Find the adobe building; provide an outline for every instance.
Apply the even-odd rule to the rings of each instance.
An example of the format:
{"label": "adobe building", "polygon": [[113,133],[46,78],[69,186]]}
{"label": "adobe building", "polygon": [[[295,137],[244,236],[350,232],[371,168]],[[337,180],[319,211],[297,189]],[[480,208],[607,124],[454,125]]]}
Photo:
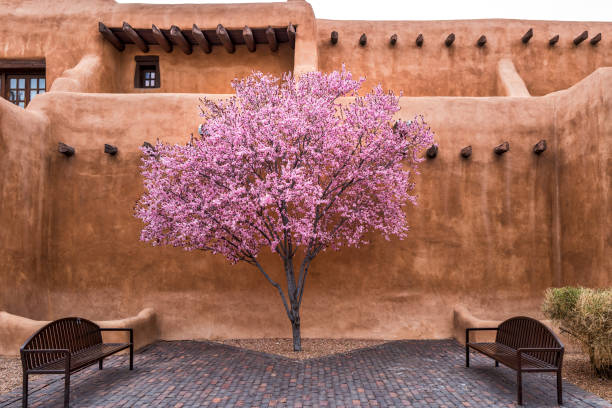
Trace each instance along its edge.
{"label": "adobe building", "polygon": [[[232,265],[220,255],[152,247],[138,240],[142,223],[133,216],[133,206],[143,190],[139,148],[146,141],[186,142],[199,125],[198,100],[203,95],[228,96],[231,80],[257,70],[278,75],[285,71],[336,70],[344,63],[356,76],[366,76],[365,91],[377,84],[403,94],[399,116],[407,120],[422,113],[437,135],[438,155],[423,162],[417,182],[419,207],[408,206],[411,231],[407,240],[387,242],[376,235],[368,247],[325,252],[313,262],[301,313],[303,337],[404,339],[452,337],[462,318],[499,319],[522,314],[539,317],[544,290],[552,286],[575,285],[603,287],[612,285],[612,23],[502,20],[446,21],[336,21],[316,19],[308,2],[213,5],[165,5],[117,4],[111,0],[0,1],[0,295],[0,337],[19,345],[39,322],[73,314],[99,321],[132,317],[129,324],[147,326],[148,336],[166,339],[288,337],[291,329],[275,290],[250,265]],[[506,141],[510,149],[504,153],[493,149]],[[270,268],[277,258],[263,255]]]}

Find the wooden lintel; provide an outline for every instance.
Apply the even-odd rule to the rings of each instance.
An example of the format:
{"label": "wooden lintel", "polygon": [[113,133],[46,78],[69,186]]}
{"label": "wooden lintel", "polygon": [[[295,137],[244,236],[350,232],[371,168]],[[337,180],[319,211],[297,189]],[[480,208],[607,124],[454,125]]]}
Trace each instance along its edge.
{"label": "wooden lintel", "polygon": [[59,142],[58,145],[58,151],[66,156],[70,157],[71,156],[75,154],[75,149],[72,147],[62,142]]}
{"label": "wooden lintel", "polygon": [[545,139],[541,140],[535,145],[534,146],[533,150],[535,154],[539,155],[545,151],[547,147],[547,143]]}
{"label": "wooden lintel", "polygon": [[392,46],[396,45],[398,38],[397,34],[394,33],[390,38],[390,43]]}
{"label": "wooden lintel", "polygon": [[360,36],[359,41],[360,46],[365,46],[367,43],[367,37],[365,33],[364,33]]}
{"label": "wooden lintel", "polygon": [[122,28],[124,32],[134,43],[142,52],[146,53],[149,51],[149,47],[143,39],[128,23],[124,21]]}
{"label": "wooden lintel", "polygon": [[248,50],[253,53],[256,49],[255,39],[254,39],[252,31],[248,26],[245,26],[242,32],[243,38]]}
{"label": "wooden lintel", "polygon": [[485,35],[481,35],[477,41],[477,45],[478,47],[482,47],[486,44],[487,40],[486,36]]}
{"label": "wooden lintel", "polygon": [[276,37],[275,31],[271,26],[267,26],[269,27],[265,30],[265,34],[271,51],[276,51],[278,48],[278,43]]}
{"label": "wooden lintel", "polygon": [[533,36],[533,28],[530,28],[522,37],[521,39],[522,43],[527,44]]}
{"label": "wooden lintel", "polygon": [[232,53],[235,51],[235,47],[226,29],[220,24],[219,23],[216,29],[216,34],[228,53]]}
{"label": "wooden lintel", "polygon": [[592,45],[596,45],[599,41],[600,42],[602,38],[602,35],[603,34],[599,33],[593,37],[590,41],[591,46]]}
{"label": "wooden lintel", "polygon": [[172,43],[168,41],[168,40],[160,29],[154,24],[152,26],[152,34],[155,39],[162,49],[167,52],[171,52],[173,48]]}
{"label": "wooden lintel", "polygon": [[106,153],[114,156],[115,155],[117,154],[118,150],[119,149],[115,146],[109,144],[105,144],[104,147],[104,153]]}
{"label": "wooden lintel", "polygon": [[170,37],[174,44],[178,46],[184,53],[188,55],[192,53],[192,47],[190,43],[186,39],[182,33],[181,29],[177,25],[172,25],[170,29]]}
{"label": "wooden lintel", "polygon": [[332,31],[331,34],[330,39],[331,43],[335,45],[336,44],[338,43],[339,35],[337,31]]}
{"label": "wooden lintel", "polygon": [[445,41],[445,43],[446,47],[450,47],[453,43],[455,40],[455,35],[454,33],[450,33],[447,37]]}
{"label": "wooden lintel", "polygon": [[125,45],[107,26],[101,22],[99,22],[99,31],[105,39],[113,45],[118,51],[122,51],[125,49]]}
{"label": "wooden lintel", "polygon": [[576,46],[588,38],[588,31],[585,31],[583,32],[573,40],[573,42]]}
{"label": "wooden lintel", "polygon": [[289,24],[287,28],[287,33],[289,41],[289,44],[292,49],[295,49],[296,33],[295,26],[290,23]]}
{"label": "wooden lintel", "polygon": [[472,147],[471,145],[463,148],[460,153],[463,158],[469,158],[472,154]]}
{"label": "wooden lintel", "polygon": [[426,154],[428,158],[434,158],[437,156],[438,150],[438,146],[434,144],[435,145],[430,146],[426,151]]}
{"label": "wooden lintel", "polygon": [[210,53],[212,50],[210,42],[208,40],[205,35],[199,27],[195,24],[193,24],[192,30],[192,34],[195,40],[198,44],[202,51],[206,53]]}
{"label": "wooden lintel", "polygon": [[424,42],[424,38],[422,33],[419,33],[415,41],[415,42],[418,47],[422,47],[422,46]]}
{"label": "wooden lintel", "polygon": [[559,36],[558,34],[554,36],[549,40],[549,45],[552,46],[554,46],[559,40]]}
{"label": "wooden lintel", "polygon": [[509,151],[510,147],[508,142],[507,141],[495,147],[494,150],[495,154],[500,155],[501,155]]}

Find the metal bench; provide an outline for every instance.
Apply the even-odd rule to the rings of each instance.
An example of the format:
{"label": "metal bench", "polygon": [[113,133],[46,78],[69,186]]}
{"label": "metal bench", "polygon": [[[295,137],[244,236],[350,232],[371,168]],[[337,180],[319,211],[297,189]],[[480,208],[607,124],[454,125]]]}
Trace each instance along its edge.
{"label": "metal bench", "polygon": [[[23,345],[20,350],[23,372],[23,390],[22,403],[23,407],[27,407],[28,401],[28,374],[65,374],[64,406],[69,407],[69,396],[70,374],[99,362],[99,369],[103,369],[103,359],[115,353],[130,348],[130,370],[133,370],[133,330],[129,328],[100,328],[97,324],[85,319],[74,317],[70,317],[54,321],[43,327],[31,336]],[[102,343],[102,331],[129,331],[130,343]]]}
{"label": "metal bench", "polygon": [[[522,372],[557,372],[557,394],[558,404],[562,404],[562,363],[564,351],[564,346],[553,332],[537,320],[527,317],[513,317],[503,322],[496,328],[466,328],[466,367],[470,367],[469,350],[471,348],[495,360],[496,367],[501,363],[517,372],[517,382],[518,404],[522,406]],[[480,331],[483,330],[493,330],[497,331],[495,342],[491,343],[471,343],[469,335],[471,331]]]}

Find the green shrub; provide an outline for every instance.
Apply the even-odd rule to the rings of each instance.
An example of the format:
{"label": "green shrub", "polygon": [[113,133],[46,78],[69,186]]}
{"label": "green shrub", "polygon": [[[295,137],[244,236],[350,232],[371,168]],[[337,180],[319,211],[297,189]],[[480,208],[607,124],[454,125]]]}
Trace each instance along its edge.
{"label": "green shrub", "polygon": [[568,287],[547,289],[542,310],[547,317],[557,323],[577,339],[590,358],[591,365],[596,374],[605,377],[612,377],[612,288],[604,289],[595,289]]}

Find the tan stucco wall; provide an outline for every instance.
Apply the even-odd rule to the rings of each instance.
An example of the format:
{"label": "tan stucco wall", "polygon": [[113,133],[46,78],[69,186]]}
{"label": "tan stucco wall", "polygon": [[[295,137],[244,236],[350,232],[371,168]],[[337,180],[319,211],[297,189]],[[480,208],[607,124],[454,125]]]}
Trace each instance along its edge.
{"label": "tan stucco wall", "polygon": [[[314,263],[307,285],[302,314],[303,335],[309,337],[436,338],[453,336],[453,310],[461,304],[480,319],[499,320],[520,313],[538,317],[543,291],[554,284],[612,285],[610,222],[610,96],[612,68],[601,69],[582,79],[602,65],[610,65],[609,36],[612,24],[527,22],[494,20],[451,23],[457,37],[453,51],[443,46],[447,23],[373,23],[315,20],[309,5],[303,2],[251,5],[154,6],[120,5],[101,0],[94,2],[58,2],[44,9],[26,1],[8,13],[0,6],[0,38],[11,38],[10,46],[0,47],[0,58],[46,57],[51,92],[37,97],[25,111],[0,99],[0,209],[0,310],[42,321],[75,314],[97,321],[134,315],[144,308],[155,308],[161,339],[289,336],[289,325],[276,292],[257,271],[246,265],[231,266],[223,257],[171,248],[153,248],[138,241],[141,224],[131,214],[142,189],[138,148],[145,141],[185,142],[200,122],[197,105],[201,92],[227,92],[228,80],[254,66],[276,72],[292,65],[297,69],[337,69],[343,60],[356,75],[367,73],[366,89],[380,81],[385,88],[403,89],[407,95],[435,95],[402,98],[400,118],[423,114],[435,131],[440,150],[436,159],[424,161],[417,184],[421,204],[407,209],[412,230],[407,240],[387,242],[374,235],[370,247],[323,253]],[[134,46],[119,54],[97,32],[98,19],[114,26],[127,19],[134,27],[170,24],[230,27],[298,24],[298,38],[293,56],[287,47],[272,55],[263,45],[253,55],[243,50],[230,55],[219,47],[211,54],[184,56],[179,49],[161,57],[163,92],[132,93]],[[567,45],[584,27],[605,37],[597,48],[585,43],[573,50]],[[500,90],[499,60],[512,61],[520,78],[511,78],[509,89]],[[556,52],[543,47],[545,29],[561,33]],[[39,30],[9,32],[7,21],[41,25]],[[279,261],[265,253],[263,262],[281,282]],[[519,38],[530,25],[536,33],[528,52]],[[76,155],[68,158],[56,151],[60,140],[76,148]],[[510,141],[510,152],[498,158],[491,149],[502,141]],[[527,97],[518,79],[522,79],[533,96],[575,85],[571,89],[540,97]],[[540,156],[532,154],[533,144],[546,138],[549,149]],[[487,50],[478,50],[473,44],[482,31],[488,36]],[[331,29],[340,31],[340,41],[334,50],[327,44]],[[417,32],[425,33],[425,46],[419,51],[412,45]],[[120,152],[113,157],[103,153],[104,142],[118,146]],[[386,42],[393,31],[400,35],[396,50],[389,49]],[[472,144],[473,156],[466,160],[458,156],[461,148]],[[356,43],[362,30],[368,34],[368,46],[362,50]],[[560,53],[557,59],[535,57],[526,53]],[[521,94],[517,97],[467,97],[499,94]],[[76,36],[52,34],[70,28]],[[541,69],[527,66],[532,60],[543,64]],[[199,67],[199,58],[213,63]]]}

